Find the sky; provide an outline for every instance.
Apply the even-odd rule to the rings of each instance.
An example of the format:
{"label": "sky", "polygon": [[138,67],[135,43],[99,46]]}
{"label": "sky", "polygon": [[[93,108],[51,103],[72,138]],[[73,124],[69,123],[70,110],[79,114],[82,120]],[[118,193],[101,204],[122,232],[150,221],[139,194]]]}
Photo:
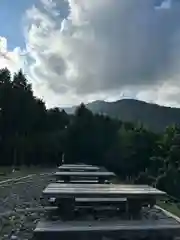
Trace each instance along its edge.
{"label": "sky", "polygon": [[133,98],[168,106],[180,107],[180,0],[16,0],[13,6],[12,0],[0,0],[0,67],[8,67],[13,73],[22,68],[33,88],[35,95],[43,99],[48,107],[65,107],[95,100],[113,101],[123,98]]}

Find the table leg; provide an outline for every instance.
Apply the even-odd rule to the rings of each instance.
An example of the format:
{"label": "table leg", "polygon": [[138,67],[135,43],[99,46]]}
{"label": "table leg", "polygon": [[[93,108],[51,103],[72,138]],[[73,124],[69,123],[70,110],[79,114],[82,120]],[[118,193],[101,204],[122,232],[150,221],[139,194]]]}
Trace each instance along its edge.
{"label": "table leg", "polygon": [[71,182],[70,181],[70,176],[65,176],[64,178],[64,182],[67,183]]}
{"label": "table leg", "polygon": [[62,198],[58,200],[58,205],[60,216],[63,218],[61,219],[68,220],[73,220],[74,218],[75,202],[75,198]]}
{"label": "table leg", "polygon": [[156,204],[156,200],[157,199],[154,198],[150,199],[149,204],[150,208],[154,207]]}
{"label": "table leg", "polygon": [[131,218],[136,218],[136,219],[140,217],[141,207],[142,207],[142,203],[140,199],[128,199],[127,202],[128,214],[130,217]]}
{"label": "table leg", "polygon": [[105,179],[101,178],[99,178],[99,182],[100,184],[104,184],[105,183]]}

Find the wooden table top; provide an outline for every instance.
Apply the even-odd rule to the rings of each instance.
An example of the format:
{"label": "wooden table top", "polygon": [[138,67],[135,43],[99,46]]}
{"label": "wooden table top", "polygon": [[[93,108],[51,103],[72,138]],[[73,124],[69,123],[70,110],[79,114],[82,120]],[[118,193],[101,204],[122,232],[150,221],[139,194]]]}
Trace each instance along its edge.
{"label": "wooden table top", "polygon": [[63,197],[67,196],[72,197],[104,197],[128,197],[126,198],[142,197],[146,198],[151,197],[161,197],[166,196],[166,193],[159,190],[155,188],[153,188],[147,185],[132,185],[110,184],[69,184],[54,183],[50,184],[44,189],[43,194],[47,196],[47,195],[53,197]]}

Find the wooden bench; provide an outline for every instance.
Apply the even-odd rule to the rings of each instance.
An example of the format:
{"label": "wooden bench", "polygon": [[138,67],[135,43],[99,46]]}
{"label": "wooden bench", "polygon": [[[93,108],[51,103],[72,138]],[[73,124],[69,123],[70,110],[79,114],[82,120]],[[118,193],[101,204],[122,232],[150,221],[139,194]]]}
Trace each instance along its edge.
{"label": "wooden bench", "polygon": [[66,215],[66,211],[68,211],[72,219],[75,210],[79,212],[86,212],[91,214],[95,216],[98,212],[104,212],[108,213],[108,212],[116,210],[117,214],[121,214],[126,213],[128,218],[139,218],[141,214],[141,209],[143,205],[143,200],[137,199],[117,198],[118,197],[114,198],[110,197],[112,198],[76,198],[72,199],[67,198],[63,199],[49,198],[49,202],[51,206],[57,206],[58,209],[59,207],[59,214],[60,212],[62,217],[64,215],[68,217],[68,212]]}
{"label": "wooden bench", "polygon": [[113,172],[107,172],[109,171],[103,172],[85,172],[87,171],[81,172],[71,172],[65,171],[67,172],[57,172],[52,175],[57,178],[55,179],[58,180],[64,180],[64,182],[70,182],[72,180],[81,180],[79,179],[86,180],[97,180],[100,182],[98,183],[103,183],[107,180],[111,179],[116,176],[115,175]]}
{"label": "wooden bench", "polygon": [[[91,214],[92,214],[95,218],[97,213],[101,213],[105,214],[114,212],[119,213],[125,213],[127,210],[127,199],[125,198],[79,198],[71,199],[65,198],[67,199],[61,199],[51,198],[50,197],[49,202],[51,206],[57,206],[57,207],[62,218],[67,218],[68,220],[69,216],[72,220],[75,216],[75,213],[86,214],[84,213]],[[65,202],[66,204],[63,203]]]}
{"label": "wooden bench", "polygon": [[[86,206],[93,205],[91,206],[98,205],[113,205],[111,204],[115,205],[123,203],[126,203],[127,202],[127,198],[75,198],[75,203],[80,206]],[[55,205],[57,200],[56,198],[50,198],[49,201],[50,204]]]}
{"label": "wooden bench", "polygon": [[63,165],[58,167],[59,171],[67,171],[72,172],[76,171],[81,172],[86,171],[86,172],[90,171],[88,172],[95,171],[99,171],[100,169],[100,168],[96,166],[80,165]]}
{"label": "wooden bench", "polygon": [[[77,180],[70,180],[69,183],[76,184],[99,184],[99,180],[94,180],[96,179],[92,180],[94,179],[90,180],[84,179],[85,180],[81,179],[82,180],[75,179]],[[58,180],[55,182],[60,183],[65,183],[65,181],[63,180]],[[109,180],[105,180],[104,183],[106,184],[110,184],[110,181]]]}
{"label": "wooden bench", "polygon": [[60,221],[50,222],[39,222],[35,230],[34,231],[34,235],[35,239],[40,240],[47,240],[51,239],[55,240],[64,239],[84,239],[89,240],[94,238],[101,239],[103,236],[112,238],[113,237],[120,239],[138,239],[142,237],[144,238],[149,237],[146,239],[154,239],[154,235],[159,237],[158,239],[173,239],[173,236],[180,236],[180,224],[169,224],[169,222],[165,220],[158,222],[150,220],[148,221],[139,220],[129,221],[118,220],[94,221],[85,221],[70,221],[64,222]]}
{"label": "wooden bench", "polygon": [[[130,185],[108,184],[63,184],[56,183],[52,184],[49,184],[43,192],[43,194],[46,199],[50,198],[54,198],[59,199],[56,203],[60,209],[62,209],[64,216],[68,215],[65,211],[69,212],[70,216],[73,211],[78,204],[75,200],[77,198],[84,198],[84,199],[88,198],[92,199],[93,198],[127,198],[127,205],[126,202],[117,203],[121,205],[121,206],[126,205],[127,208],[123,207],[120,209],[126,209],[129,214],[129,218],[139,218],[140,214],[141,214],[141,210],[144,205],[149,205],[153,206],[155,203],[157,197],[163,197],[167,195],[163,192],[148,186],[149,185]],[[85,205],[98,205],[97,203],[87,203],[81,201],[80,206]],[[103,202],[98,202],[99,204]],[[115,203],[111,204],[112,205]]]}
{"label": "wooden bench", "polygon": [[87,206],[88,205],[97,206],[101,205],[99,206],[106,205],[118,205],[124,203],[128,202],[127,201],[127,198],[75,198],[75,203],[76,201],[77,205]]}

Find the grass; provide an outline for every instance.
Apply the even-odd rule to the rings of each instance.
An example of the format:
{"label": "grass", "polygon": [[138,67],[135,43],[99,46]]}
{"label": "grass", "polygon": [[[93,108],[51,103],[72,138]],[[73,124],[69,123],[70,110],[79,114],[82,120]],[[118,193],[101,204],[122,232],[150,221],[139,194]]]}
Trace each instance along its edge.
{"label": "grass", "polygon": [[180,203],[166,202],[160,201],[156,204],[158,205],[171,213],[179,217],[180,217]]}

